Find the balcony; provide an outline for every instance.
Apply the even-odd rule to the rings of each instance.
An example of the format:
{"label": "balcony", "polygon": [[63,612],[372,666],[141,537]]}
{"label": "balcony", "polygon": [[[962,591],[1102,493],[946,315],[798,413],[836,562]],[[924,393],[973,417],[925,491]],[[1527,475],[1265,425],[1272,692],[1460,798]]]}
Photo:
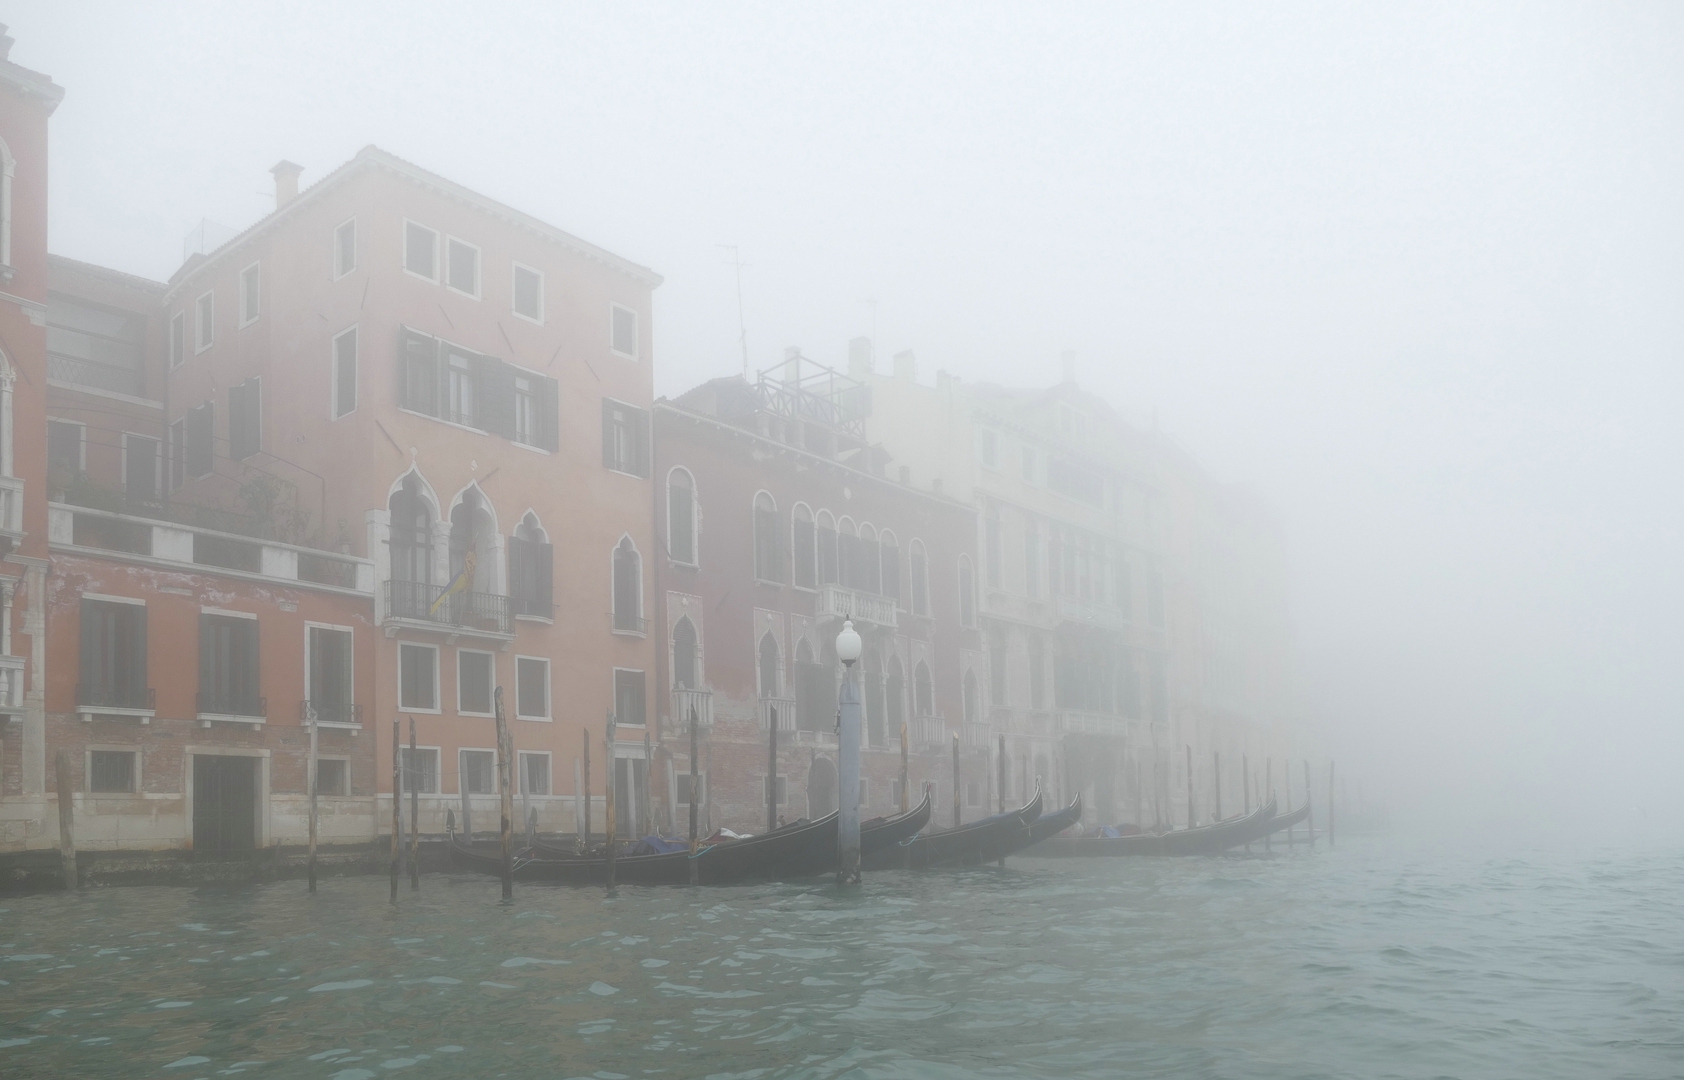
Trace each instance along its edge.
{"label": "balcony", "polygon": [[1126,731],[1126,721],[1115,715],[1073,710],[1061,710],[1053,716],[1053,726],[1055,734],[1093,734],[1113,736],[1123,736]]}
{"label": "balcony", "polygon": [[980,722],[971,722],[964,725],[964,741],[965,745],[974,749],[987,749],[990,745],[990,730],[988,725]]}
{"label": "balcony", "polygon": [[24,708],[24,678],[25,658],[20,656],[0,656],[0,714],[18,715],[22,713]]}
{"label": "balcony", "polygon": [[778,732],[794,732],[796,728],[796,702],[794,698],[775,698],[761,697],[759,701],[759,718],[761,731],[770,730],[772,718],[775,713]]}
{"label": "balcony", "polygon": [[139,718],[147,724],[155,713],[155,692],[154,688],[103,680],[82,680],[76,684],[76,710],[83,721],[90,722],[95,715]]}
{"label": "balcony", "polygon": [[1108,629],[1123,629],[1132,622],[1121,610],[1108,606],[1091,603],[1067,596],[1058,596],[1056,603],[1058,617],[1065,621]]}
{"label": "balcony", "polygon": [[815,611],[818,617],[847,618],[888,628],[897,627],[897,613],[895,599],[827,583],[819,588]]}
{"label": "balcony", "polygon": [[466,591],[444,596],[446,586],[394,579],[386,582],[386,618],[440,630],[465,632],[512,638],[513,628],[509,597],[505,595]]}
{"label": "balcony", "polygon": [[23,509],[24,482],[21,478],[7,477],[0,477],[0,534],[19,540],[23,534],[22,516]]}
{"label": "balcony", "polygon": [[265,697],[241,693],[200,691],[196,695],[196,713],[203,726],[208,728],[213,721],[235,722],[256,725],[265,723],[267,718],[267,703]]}
{"label": "balcony", "polygon": [[359,703],[321,700],[305,700],[300,702],[300,723],[306,726],[313,722],[322,727],[335,728],[358,729],[362,728],[363,706]]}
{"label": "balcony", "polygon": [[693,710],[698,725],[703,728],[710,727],[713,721],[711,692],[706,690],[683,688],[674,688],[672,692],[672,731],[679,736],[688,736],[690,719]]}
{"label": "balcony", "polygon": [[138,368],[119,366],[49,351],[48,358],[48,377],[50,381],[88,387],[135,397],[142,396],[144,389],[143,371]]}
{"label": "balcony", "polygon": [[911,728],[910,735],[913,743],[923,748],[944,748],[950,738],[944,718],[936,716],[919,716],[914,718]]}

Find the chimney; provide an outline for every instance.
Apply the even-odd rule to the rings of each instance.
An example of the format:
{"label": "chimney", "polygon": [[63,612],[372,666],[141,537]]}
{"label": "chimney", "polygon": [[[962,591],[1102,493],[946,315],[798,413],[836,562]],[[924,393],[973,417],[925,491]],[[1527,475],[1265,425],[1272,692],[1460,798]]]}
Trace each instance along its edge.
{"label": "chimney", "polygon": [[270,169],[275,179],[276,210],[282,209],[297,197],[299,189],[299,177],[303,170],[302,166],[283,159]]}
{"label": "chimney", "polygon": [[850,377],[862,381],[874,373],[873,344],[870,338],[862,336],[849,340],[849,363],[848,372]]}
{"label": "chimney", "polygon": [[894,355],[893,360],[895,377],[910,382],[916,382],[917,376],[915,356],[912,350],[906,350]]}
{"label": "chimney", "polygon": [[1062,373],[1062,383],[1074,385],[1076,381],[1076,352],[1068,349],[1063,351],[1061,355]]}

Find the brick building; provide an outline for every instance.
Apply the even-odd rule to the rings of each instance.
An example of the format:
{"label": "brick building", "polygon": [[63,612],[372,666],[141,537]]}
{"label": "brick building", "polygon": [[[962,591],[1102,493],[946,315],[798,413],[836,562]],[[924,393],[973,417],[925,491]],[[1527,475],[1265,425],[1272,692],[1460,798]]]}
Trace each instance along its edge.
{"label": "brick building", "polygon": [[[938,820],[947,821],[952,801],[951,739],[981,707],[971,509],[941,495],[913,490],[884,476],[886,456],[862,437],[869,401],[861,386],[792,352],[786,361],[750,384],[736,377],[713,380],[655,408],[655,475],[664,488],[655,513],[664,551],[656,575],[663,646],[657,669],[671,796],[681,829],[687,816],[689,745],[686,719],[693,707],[701,723],[702,818],[708,825],[757,830],[765,826],[769,727],[778,718],[778,815],[787,819],[824,814],[837,807],[835,718],[841,669],[833,647],[844,616],[851,616],[865,643],[859,671],[866,712],[862,766],[862,815],[888,813],[900,805],[900,729],[905,724],[911,753],[909,794],[914,802],[925,780],[937,784]],[[987,747],[972,743],[963,753],[968,808],[979,815],[989,793]]]}

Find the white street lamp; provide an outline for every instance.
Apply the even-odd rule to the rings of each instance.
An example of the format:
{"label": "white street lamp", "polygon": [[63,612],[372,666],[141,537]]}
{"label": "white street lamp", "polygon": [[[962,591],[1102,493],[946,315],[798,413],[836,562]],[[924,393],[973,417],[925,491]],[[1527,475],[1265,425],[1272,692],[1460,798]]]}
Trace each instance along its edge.
{"label": "white street lamp", "polygon": [[850,621],[846,620],[835,641],[836,654],[845,666],[838,718],[838,795],[838,830],[839,852],[838,884],[856,884],[860,882],[860,819],[858,803],[860,783],[860,740],[862,724],[862,707],[852,668],[862,653],[862,640]]}

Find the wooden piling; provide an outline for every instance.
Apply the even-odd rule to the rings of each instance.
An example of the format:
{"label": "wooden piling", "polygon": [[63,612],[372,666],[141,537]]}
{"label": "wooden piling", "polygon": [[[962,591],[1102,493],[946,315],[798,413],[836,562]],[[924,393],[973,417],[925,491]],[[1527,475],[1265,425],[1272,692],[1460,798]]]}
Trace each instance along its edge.
{"label": "wooden piling", "polygon": [[652,792],[653,758],[651,740],[646,729],[643,741],[645,768],[645,783],[643,787],[641,834],[649,834],[654,832]]}
{"label": "wooden piling", "polygon": [[511,760],[513,748],[507,725],[503,700],[503,688],[499,685],[493,690],[493,698],[497,743],[497,761],[500,798],[500,826],[502,899],[512,901],[513,837],[512,825],[513,805],[512,779],[513,773]]}
{"label": "wooden piling", "polygon": [[312,707],[307,715],[310,727],[309,738],[309,754],[307,788],[309,801],[308,842],[308,892],[316,892],[318,827],[318,754],[317,717]]}
{"label": "wooden piling", "polygon": [[[1290,760],[1283,760],[1283,778],[1284,792],[1287,808],[1291,810],[1291,797]],[[1289,825],[1287,841],[1290,847],[1296,843],[1295,827]]]}
{"label": "wooden piling", "polygon": [[400,867],[400,851],[402,776],[402,749],[400,745],[400,719],[394,715],[392,723],[392,785],[393,791],[390,863],[390,903],[396,905]]}
{"label": "wooden piling", "polygon": [[71,890],[79,889],[79,878],[74,840],[74,788],[68,751],[59,748],[55,757],[55,766],[58,810],[59,838],[64,889]]}
{"label": "wooden piling", "polygon": [[1330,758],[1328,775],[1327,830],[1328,845],[1330,849],[1335,846],[1335,813],[1334,809],[1335,769],[1334,763]]}
{"label": "wooden piling", "polygon": [[[1272,757],[1266,757],[1265,774],[1263,791],[1260,797],[1266,800],[1274,798],[1272,783]],[[1265,845],[1266,851],[1272,851],[1272,840],[1273,830],[1265,835]],[[1290,805],[1285,809],[1290,810]],[[1277,812],[1281,809],[1277,807]]]}
{"label": "wooden piling", "polygon": [[617,840],[616,771],[615,745],[616,739],[616,719],[613,713],[608,712],[605,728],[605,784],[606,800],[605,811],[607,887],[611,892],[615,887],[616,855]]}
{"label": "wooden piling", "polygon": [[772,832],[777,826],[776,796],[777,766],[777,743],[779,718],[777,706],[768,705],[767,710],[769,731],[767,784],[765,796],[766,800],[766,832]]}
{"label": "wooden piling", "polygon": [[998,736],[996,767],[997,799],[997,813],[1005,813],[1005,791],[1007,772],[1007,765],[1005,735]]}
{"label": "wooden piling", "polygon": [[959,735],[955,733],[952,738],[953,803],[953,824],[956,829],[962,822],[961,795],[961,751]]}
{"label": "wooden piling", "polygon": [[[409,871],[412,891],[419,890],[418,853],[419,827],[418,784],[410,783]],[[409,739],[410,759],[412,763],[417,760],[416,726],[413,717],[409,717]]]}
{"label": "wooden piling", "polygon": [[1220,751],[1213,751],[1213,780],[1214,820],[1222,821],[1221,784]]}
{"label": "wooden piling", "polygon": [[517,753],[515,763],[516,785],[522,796],[522,815],[525,847],[530,854],[535,844],[536,819],[531,800],[532,792],[526,769],[521,767]]}
{"label": "wooden piling", "polygon": [[1313,850],[1315,839],[1313,816],[1313,804],[1311,798],[1312,783],[1309,763],[1307,759],[1303,763],[1304,769],[1305,791],[1305,800],[1308,811],[1306,817],[1306,829],[1308,842]]}
{"label": "wooden piling", "polygon": [[909,810],[909,765],[908,732],[907,724],[903,722],[900,728],[900,809],[903,814]]}
{"label": "wooden piling", "polygon": [[699,745],[698,716],[695,704],[691,704],[689,717],[690,731],[689,828],[689,847],[690,851],[689,876],[691,885],[698,884],[698,866],[696,862],[699,841],[698,832]]}
{"label": "wooden piling", "polygon": [[583,747],[584,833],[581,843],[588,849],[592,837],[591,820],[591,804],[592,798],[590,753],[591,745],[588,728],[582,731]]}
{"label": "wooden piling", "polygon": [[471,807],[467,784],[462,774],[461,764],[462,760],[459,750],[458,755],[458,781],[463,835],[471,848],[474,838],[471,819]]}
{"label": "wooden piling", "polygon": [[1189,829],[1195,827],[1194,796],[1194,781],[1192,761],[1191,747],[1188,743],[1185,747],[1187,784],[1187,825]]}
{"label": "wooden piling", "polygon": [[1248,755],[1242,754],[1242,787],[1243,811],[1245,815],[1249,815],[1251,811],[1251,778],[1249,772],[1249,762]]}

